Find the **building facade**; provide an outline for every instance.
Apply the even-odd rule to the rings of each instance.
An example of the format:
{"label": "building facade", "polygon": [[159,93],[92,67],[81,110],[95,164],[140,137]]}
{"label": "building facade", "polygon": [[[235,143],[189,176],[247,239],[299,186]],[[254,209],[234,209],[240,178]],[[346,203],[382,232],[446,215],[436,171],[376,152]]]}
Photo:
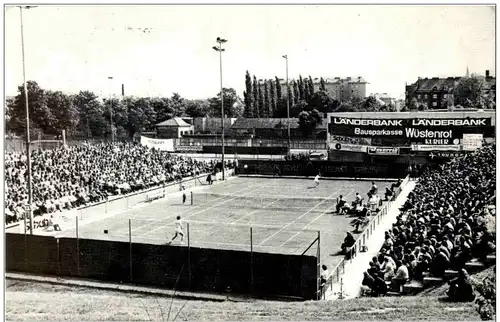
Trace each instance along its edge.
{"label": "building facade", "polygon": [[[453,77],[441,78],[435,77],[433,78],[419,78],[414,84],[406,85],[405,92],[405,100],[406,106],[410,106],[411,101],[415,98],[419,104],[424,104],[430,109],[446,109],[454,105],[454,97],[453,93],[456,86],[463,77]],[[496,99],[496,78],[491,76],[489,71],[487,69],[485,76],[481,76],[484,80],[483,94]]]}

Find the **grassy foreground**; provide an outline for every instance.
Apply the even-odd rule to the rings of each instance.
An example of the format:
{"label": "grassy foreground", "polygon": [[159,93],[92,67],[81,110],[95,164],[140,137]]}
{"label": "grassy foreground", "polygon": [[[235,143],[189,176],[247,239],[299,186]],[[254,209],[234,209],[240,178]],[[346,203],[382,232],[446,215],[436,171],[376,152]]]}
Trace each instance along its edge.
{"label": "grassy foreground", "polygon": [[462,304],[443,302],[437,297],[406,297],[364,298],[342,301],[293,303],[261,301],[243,302],[211,302],[174,300],[169,319],[168,314],[171,298],[157,297],[98,290],[88,288],[70,287],[31,282],[21,282],[6,280],[6,320],[113,320],[172,321],[183,305],[185,305],[178,315],[176,320],[285,320],[388,320],[397,321],[424,320],[471,321],[480,319],[472,304]]}

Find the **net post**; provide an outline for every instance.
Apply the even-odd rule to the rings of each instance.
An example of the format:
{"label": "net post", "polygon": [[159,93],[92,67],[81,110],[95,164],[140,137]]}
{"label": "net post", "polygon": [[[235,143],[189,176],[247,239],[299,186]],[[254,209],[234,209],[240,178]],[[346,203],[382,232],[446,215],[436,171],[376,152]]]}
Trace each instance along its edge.
{"label": "net post", "polygon": [[190,239],[190,226],[188,221],[187,226],[187,236],[188,242],[187,240],[188,248],[188,267],[189,283],[190,288],[192,284],[192,280],[191,263],[191,258]]}
{"label": "net post", "polygon": [[132,250],[132,223],[130,217],[129,219],[129,269],[130,281],[133,281],[133,267]]}
{"label": "net post", "polygon": [[78,216],[75,217],[76,223],[76,242],[77,260],[77,276],[81,275],[80,274],[80,256],[79,239],[79,223]]}
{"label": "net post", "polygon": [[191,205],[193,205],[193,192],[191,191],[190,193]]}
{"label": "net post", "polygon": [[250,267],[250,280],[251,294],[255,293],[254,292],[254,267],[253,248],[253,227],[250,227],[250,262],[251,260]]}

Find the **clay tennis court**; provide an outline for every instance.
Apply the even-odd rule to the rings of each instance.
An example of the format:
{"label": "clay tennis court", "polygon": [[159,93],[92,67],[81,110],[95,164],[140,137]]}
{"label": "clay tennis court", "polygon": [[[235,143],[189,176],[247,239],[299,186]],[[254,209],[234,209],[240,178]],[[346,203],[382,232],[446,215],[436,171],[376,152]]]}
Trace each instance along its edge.
{"label": "clay tennis court", "polygon": [[[333,214],[337,199],[341,194],[350,203],[358,192],[364,197],[372,185],[370,181],[328,180],[321,180],[317,189],[312,179],[262,178],[234,177],[223,183],[219,183],[209,186],[205,184],[185,191],[186,203],[182,204],[182,191],[148,203],[142,203],[124,212],[102,219],[89,222],[79,220],[78,238],[112,240],[139,243],[167,244],[174,236],[176,216],[181,216],[184,223],[185,240],[182,245],[179,237],[170,245],[249,251],[290,254],[302,254],[317,237],[320,230],[321,262],[333,266],[342,259],[337,254],[347,231],[353,231],[350,217]],[[76,229],[67,228],[56,236],[76,237]],[[388,181],[376,181],[380,193],[393,183]],[[305,254],[316,255],[317,242]]]}

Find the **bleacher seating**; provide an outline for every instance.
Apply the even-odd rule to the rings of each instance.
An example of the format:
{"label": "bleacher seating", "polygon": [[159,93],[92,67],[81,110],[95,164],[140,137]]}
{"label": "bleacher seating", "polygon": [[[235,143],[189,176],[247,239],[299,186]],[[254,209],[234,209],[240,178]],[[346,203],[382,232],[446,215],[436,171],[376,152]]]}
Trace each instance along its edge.
{"label": "bleacher seating", "polygon": [[467,279],[466,273],[459,273],[463,268],[471,274],[494,263],[495,258],[491,253],[495,250],[494,238],[487,228],[487,217],[491,215],[487,208],[495,194],[495,145],[486,145],[472,153],[466,154],[434,169],[426,168],[418,179],[415,188],[410,194],[391,230],[386,232],[386,241],[380,251],[379,256],[373,259],[365,276],[366,284],[370,284],[372,291],[378,295],[399,290],[390,289],[393,283],[387,283],[388,290],[373,287],[373,281],[379,278],[388,282],[396,278],[404,278],[407,272],[410,281],[405,283],[402,288],[402,294],[415,294],[427,287],[434,286],[458,277]]}
{"label": "bleacher seating", "polygon": [[[212,172],[216,167],[216,161],[199,161],[186,157],[173,155],[167,152],[131,143],[104,143],[95,145],[85,145],[74,147],[63,147],[51,150],[34,150],[31,155],[33,200],[32,205],[33,212],[36,216],[90,204],[104,200],[110,196],[130,193],[157,186],[197,174]],[[24,218],[28,201],[27,180],[27,165],[25,153],[7,153],[5,157],[5,190],[6,202],[5,206],[6,224],[16,222]],[[232,167],[232,162],[228,162],[227,167]]]}

